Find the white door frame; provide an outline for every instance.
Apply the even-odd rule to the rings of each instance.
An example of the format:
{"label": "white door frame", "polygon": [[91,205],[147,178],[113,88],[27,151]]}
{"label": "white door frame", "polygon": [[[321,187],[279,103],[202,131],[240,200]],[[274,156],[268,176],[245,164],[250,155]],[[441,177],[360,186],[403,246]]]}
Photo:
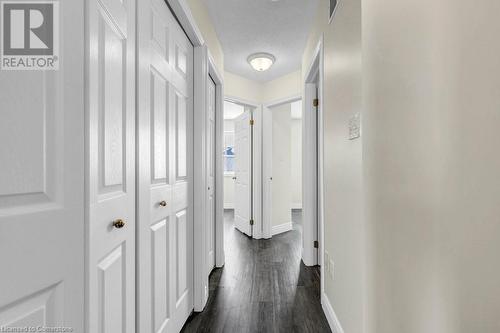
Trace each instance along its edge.
{"label": "white door frame", "polygon": [[262,108],[262,139],[266,144],[261,146],[262,148],[262,186],[263,192],[262,203],[262,229],[263,231],[262,238],[268,239],[272,237],[272,156],[272,113],[271,109],[282,105],[302,100],[302,95],[295,95],[264,104]]}
{"label": "white door frame", "polygon": [[223,81],[206,46],[199,46],[194,49],[194,84],[195,88],[194,113],[194,163],[196,167],[194,171],[194,310],[198,312],[203,310],[208,299],[209,272],[207,268],[208,243],[206,242],[208,201],[207,189],[208,183],[207,176],[207,153],[206,148],[207,136],[210,132],[207,128],[206,115],[208,111],[208,81],[210,76],[216,85],[216,154],[215,158],[216,168],[215,201],[216,255],[216,266],[221,268],[224,264],[223,227],[223,176],[223,155],[218,153],[218,148],[222,147],[223,125]]}
{"label": "white door frame", "polygon": [[189,7],[186,0],[164,0],[168,5],[186,34],[188,38],[191,42],[195,48],[206,44],[200,30],[199,29]]}
{"label": "white door frame", "polygon": [[215,143],[216,147],[215,151],[216,177],[215,184],[216,188],[216,192],[215,196],[216,200],[215,206],[216,214],[216,221],[215,226],[216,230],[215,234],[216,266],[218,268],[223,267],[225,263],[224,242],[224,187],[223,143],[224,121],[224,87],[223,78],[218,71],[213,58],[212,57],[209,51],[209,74],[216,85],[216,138]]}
{"label": "white door frame", "polygon": [[232,96],[227,96],[227,94],[223,100],[251,108],[252,108],[252,118],[254,121],[253,130],[253,142],[252,140],[253,147],[252,152],[253,156],[252,193],[253,191],[252,204],[253,208],[251,213],[254,221],[252,236],[255,239],[259,239],[263,238],[262,209],[262,160],[262,128],[263,124],[262,111],[262,105],[255,102]]}
{"label": "white door frame", "polygon": [[[303,187],[303,246],[302,257],[303,261],[306,266],[311,266],[319,264],[321,267],[321,296],[324,292],[324,260],[323,256],[324,234],[324,211],[323,170],[324,152],[323,148],[324,144],[323,139],[323,87],[324,77],[323,54],[323,36],[321,36],[314,53],[304,79],[304,91],[305,93],[303,107]],[[312,106],[316,92],[316,88],[318,96],[317,131],[316,128],[316,117],[310,112],[305,111]],[[319,240],[318,256],[315,255],[314,241],[316,240],[316,228],[319,227]],[[315,149],[307,149],[315,146],[316,136],[318,140],[317,155]],[[317,167],[317,181],[314,172]]]}

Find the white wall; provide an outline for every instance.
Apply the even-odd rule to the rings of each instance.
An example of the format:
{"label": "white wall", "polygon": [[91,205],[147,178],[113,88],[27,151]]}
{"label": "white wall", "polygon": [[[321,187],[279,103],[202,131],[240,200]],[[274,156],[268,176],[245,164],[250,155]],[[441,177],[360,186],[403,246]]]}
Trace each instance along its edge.
{"label": "white wall", "polygon": [[364,160],[367,185],[367,209],[371,233],[372,291],[371,305],[372,333],[466,333],[470,332],[493,333],[500,332],[500,266],[498,258],[500,251],[500,130],[500,45],[499,41],[500,21],[500,0],[469,1],[461,0],[445,0],[435,1],[363,0],[363,37],[365,132]]}
{"label": "white wall", "polygon": [[[500,45],[498,41],[500,2],[492,0],[476,2],[461,0],[425,1],[361,0],[345,0],[340,3],[333,23],[329,26],[325,17],[329,1],[321,0],[316,26],[312,29],[302,68],[308,68],[310,57],[320,35],[324,33],[325,45],[325,245],[335,261],[335,280],[326,277],[326,293],[345,331],[349,333],[458,333],[479,332],[492,333],[500,331],[500,287],[500,267],[497,256],[500,251],[500,176],[500,156],[498,149],[500,142]],[[362,109],[363,135],[361,140],[348,141],[346,124],[350,115]]]}
{"label": "white wall", "polygon": [[290,171],[291,153],[291,108],[289,103],[281,106],[271,109],[272,115],[272,171],[272,226],[280,225],[291,222],[291,192],[290,185],[291,175]]}
{"label": "white wall", "polygon": [[302,209],[302,122],[301,118],[295,118],[300,115],[302,111],[302,101],[298,101],[291,104],[291,116],[292,114],[291,125],[290,142],[291,146],[290,169],[290,174],[291,178],[290,182],[291,190],[291,205],[292,209]]}
{"label": "white wall", "polygon": [[[341,0],[333,22],[328,25],[328,13],[329,1],[321,0],[315,25],[311,30],[303,60],[303,76],[309,68],[312,55],[321,36],[324,35],[324,99],[323,103],[324,123],[324,237],[324,248],[329,254],[334,264],[334,277],[325,273],[325,292],[346,333],[359,333],[366,332],[366,264],[365,239],[366,229],[363,217],[362,140],[348,140],[348,121],[351,116],[362,110],[361,58],[361,0]],[[401,35],[404,28],[387,30]],[[311,106],[303,106],[306,111]],[[402,330],[398,333],[408,333]]]}
{"label": "white wall", "polygon": [[197,25],[202,34],[204,40],[213,58],[219,73],[222,73],[219,75],[224,75],[224,55],[222,47],[219,40],[205,4],[203,0],[186,0],[189,7]]}

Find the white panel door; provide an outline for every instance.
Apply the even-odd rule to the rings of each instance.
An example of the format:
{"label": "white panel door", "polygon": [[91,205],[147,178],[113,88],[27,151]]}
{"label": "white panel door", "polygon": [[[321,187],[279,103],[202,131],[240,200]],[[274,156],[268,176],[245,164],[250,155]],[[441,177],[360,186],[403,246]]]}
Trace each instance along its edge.
{"label": "white panel door", "polygon": [[13,332],[13,327],[35,329],[39,326],[61,326],[71,328],[75,332],[83,332],[84,326],[84,81],[83,73],[84,51],[82,40],[84,33],[84,2],[75,0],[65,0],[60,6],[60,15],[54,18],[60,23],[60,62],[58,71],[1,71],[0,76],[0,314],[0,327]]}
{"label": "white panel door", "polygon": [[143,0],[138,2],[138,122],[137,130],[138,140],[138,179],[138,207],[137,244],[138,292],[137,333],[179,332],[193,309],[193,247],[192,174],[193,47],[163,0]]}
{"label": "white panel door", "polygon": [[215,220],[215,171],[216,149],[215,143],[216,139],[216,84],[209,75],[208,82],[208,93],[207,136],[207,182],[208,186],[207,191],[207,234],[206,232],[208,249],[207,258],[207,271],[210,273],[215,266],[215,239],[216,235]]}
{"label": "white panel door", "polygon": [[235,142],[234,146],[235,156],[235,203],[234,222],[236,228],[247,235],[251,236],[250,217],[251,219],[251,183],[251,133],[250,128],[251,112],[246,110],[242,115],[235,119]]}
{"label": "white panel door", "polygon": [[89,0],[88,5],[88,51],[88,130],[88,209],[87,310],[87,332],[92,333],[135,333],[135,56],[135,0]]}

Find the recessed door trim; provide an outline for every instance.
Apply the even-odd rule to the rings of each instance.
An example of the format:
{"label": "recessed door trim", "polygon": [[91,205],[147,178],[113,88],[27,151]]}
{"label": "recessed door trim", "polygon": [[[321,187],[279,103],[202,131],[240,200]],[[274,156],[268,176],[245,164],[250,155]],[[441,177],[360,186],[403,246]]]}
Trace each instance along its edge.
{"label": "recessed door trim", "polygon": [[[323,53],[323,36],[321,36],[318,42],[303,83],[305,93],[303,107],[303,150],[303,168],[302,173],[303,177],[303,248],[302,257],[303,261],[306,266],[321,265],[321,294],[322,304],[324,304],[324,257],[323,253],[324,239],[324,176],[323,163],[324,157],[323,148],[324,144],[323,139],[323,108],[324,104],[323,99],[324,66]],[[318,98],[317,114],[313,115],[312,112],[306,112],[307,108],[313,105],[313,99]],[[319,245],[317,249],[313,246],[315,240],[319,241]]]}
{"label": "recessed door trim", "polygon": [[208,194],[209,188],[207,173],[209,160],[207,144],[210,131],[208,127],[207,116],[209,100],[208,85],[209,80],[213,80],[215,84],[216,103],[215,108],[215,153],[213,157],[215,161],[215,189],[209,189],[214,191],[215,203],[215,266],[220,267],[224,266],[223,213],[223,158],[222,154],[223,126],[223,80],[216,67],[214,60],[206,46],[195,47],[194,54],[195,95],[194,100],[194,165],[198,166],[194,170],[194,282],[194,311],[203,311],[208,299],[208,282],[211,269],[208,268],[208,248],[207,235],[210,231],[207,227],[210,207],[208,205],[209,198]]}

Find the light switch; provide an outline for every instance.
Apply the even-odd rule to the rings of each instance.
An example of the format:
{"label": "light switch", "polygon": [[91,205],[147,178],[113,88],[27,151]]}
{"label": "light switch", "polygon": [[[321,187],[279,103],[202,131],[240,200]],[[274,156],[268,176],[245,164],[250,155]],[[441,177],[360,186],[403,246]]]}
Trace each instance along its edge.
{"label": "light switch", "polygon": [[349,140],[353,140],[359,138],[361,134],[361,130],[360,113],[355,113],[349,120]]}
{"label": "light switch", "polygon": [[335,261],[331,260],[329,265],[330,267],[330,277],[333,282],[334,279],[334,275],[335,269],[334,262]]}

